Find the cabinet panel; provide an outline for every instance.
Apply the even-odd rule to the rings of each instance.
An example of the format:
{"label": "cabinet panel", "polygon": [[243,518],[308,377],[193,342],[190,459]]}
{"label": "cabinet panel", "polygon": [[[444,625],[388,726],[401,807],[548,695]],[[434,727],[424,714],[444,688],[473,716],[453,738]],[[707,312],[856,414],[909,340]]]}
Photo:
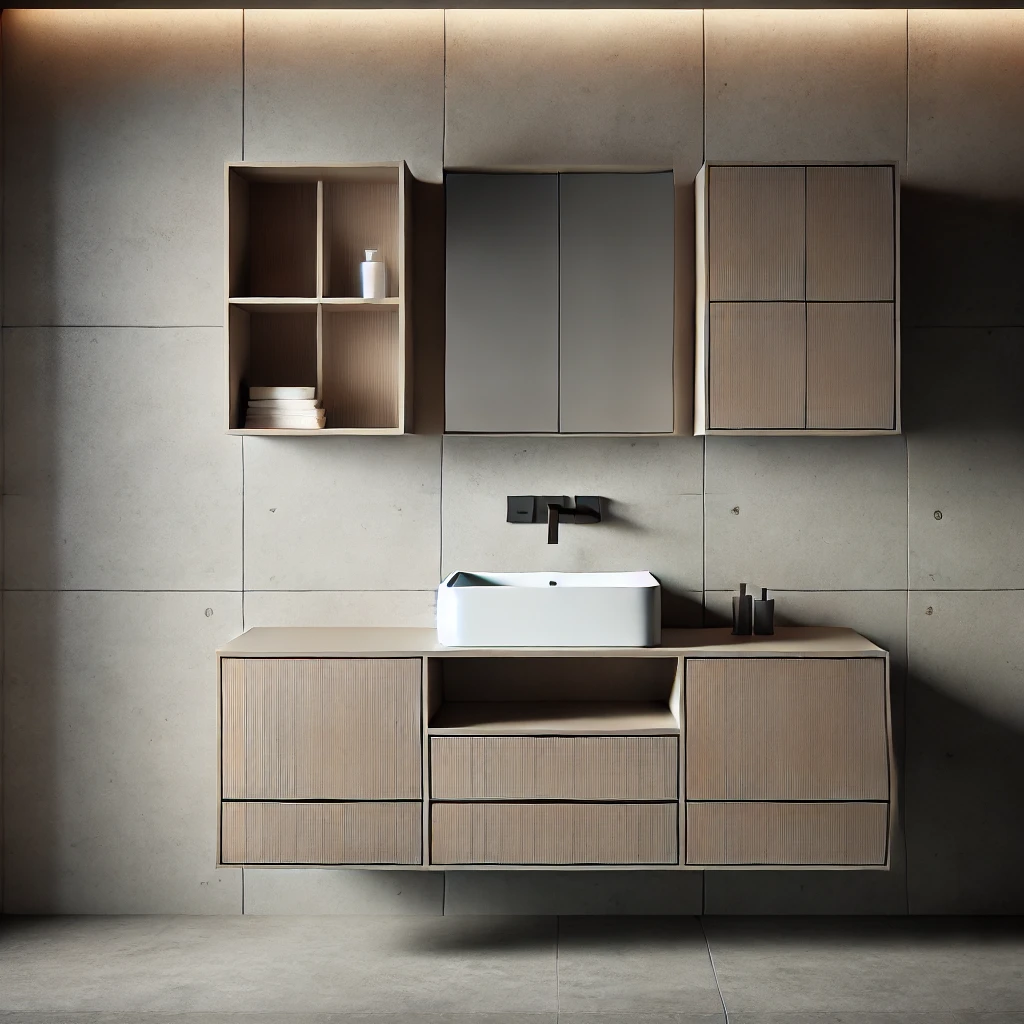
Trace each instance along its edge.
{"label": "cabinet panel", "polygon": [[446,178],[447,229],[446,248],[446,430],[472,432],[558,432],[558,190],[557,174],[449,174]]}
{"label": "cabinet panel", "polygon": [[714,166],[709,169],[708,181],[709,225],[709,286],[711,301],[799,301],[805,298],[805,169],[801,167],[744,167]]}
{"label": "cabinet panel", "polygon": [[803,428],[805,424],[805,308],[803,303],[718,303],[711,304],[709,355],[709,415],[712,428]]}
{"label": "cabinet panel", "polygon": [[695,866],[732,865],[886,865],[887,854],[889,805],[885,803],[766,803],[688,803],[686,810],[686,864]]}
{"label": "cabinet panel", "polygon": [[671,432],[673,428],[674,193],[672,173],[644,174],[563,174],[559,176],[560,309],[560,429],[564,432]]}
{"label": "cabinet panel", "polygon": [[812,300],[855,301],[894,300],[895,255],[893,167],[812,166],[807,169],[807,299]]}
{"label": "cabinet panel", "polygon": [[422,862],[422,805],[419,801],[396,803],[334,803],[222,802],[222,829],[221,862],[227,864],[418,864]]}
{"label": "cabinet panel", "polygon": [[222,796],[227,799],[333,799],[366,800],[417,799],[421,796],[421,659],[246,659],[222,660]]}
{"label": "cabinet panel", "polygon": [[520,864],[524,865],[597,864],[675,864],[678,858],[678,803],[588,803],[436,803],[431,805],[431,859],[433,864]]}
{"label": "cabinet panel", "polygon": [[567,737],[490,736],[484,737],[432,737],[431,742],[431,796],[446,800],[675,800],[678,795],[678,740],[673,737]]}
{"label": "cabinet panel", "polygon": [[686,727],[686,796],[692,800],[885,800],[889,798],[888,734],[884,660],[879,658],[847,659],[749,659],[687,659],[685,685]]}
{"label": "cabinet panel", "polygon": [[895,425],[895,330],[894,307],[892,303],[829,303],[808,303],[807,312],[807,427],[838,429],[893,429]]}

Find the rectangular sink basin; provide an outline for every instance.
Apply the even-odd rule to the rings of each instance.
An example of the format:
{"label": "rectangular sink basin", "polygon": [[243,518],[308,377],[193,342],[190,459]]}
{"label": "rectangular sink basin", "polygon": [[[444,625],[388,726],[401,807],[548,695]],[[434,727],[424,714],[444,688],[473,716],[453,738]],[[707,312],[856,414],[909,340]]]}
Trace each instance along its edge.
{"label": "rectangular sink basin", "polygon": [[437,612],[438,641],[442,646],[502,648],[509,647],[657,647],[661,638],[661,587],[649,571],[576,573],[554,572],[501,573],[456,571],[449,575],[438,587]]}

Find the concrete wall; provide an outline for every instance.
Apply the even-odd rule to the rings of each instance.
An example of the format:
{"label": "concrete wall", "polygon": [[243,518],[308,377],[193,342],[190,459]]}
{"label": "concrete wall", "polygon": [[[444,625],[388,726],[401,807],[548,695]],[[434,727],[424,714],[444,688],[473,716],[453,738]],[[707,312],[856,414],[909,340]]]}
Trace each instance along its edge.
{"label": "concrete wall", "polygon": [[[1024,912],[1024,646],[1020,634],[1024,563],[1024,133],[1024,13],[1017,11],[419,11],[4,12],[5,284],[4,329],[4,908],[9,912],[337,913],[616,912]],[[216,698],[211,653],[218,643],[255,624],[432,623],[432,592],[442,572],[469,565],[522,569],[653,568],[668,586],[670,622],[717,622],[739,581],[772,587],[785,622],[850,624],[892,651],[905,814],[891,873],[418,874],[214,869]],[[689,181],[704,159],[767,161],[898,159],[903,172],[904,437],[871,439],[441,439],[443,377],[442,166],[660,163]],[[408,160],[417,184],[417,435],[398,439],[229,439],[222,427],[222,164],[241,158],[267,161]],[[620,520],[545,548],[540,532],[504,524],[506,493],[602,493],[615,501]]]}

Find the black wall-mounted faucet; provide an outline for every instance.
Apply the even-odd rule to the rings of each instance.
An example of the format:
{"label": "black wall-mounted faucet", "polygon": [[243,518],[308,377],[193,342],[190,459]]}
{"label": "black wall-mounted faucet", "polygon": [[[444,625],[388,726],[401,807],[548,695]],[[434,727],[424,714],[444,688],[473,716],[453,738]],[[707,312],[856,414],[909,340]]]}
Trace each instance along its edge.
{"label": "black wall-mounted faucet", "polygon": [[574,504],[570,505],[568,497],[563,496],[507,496],[507,523],[547,523],[548,530],[547,537],[549,544],[558,544],[558,523],[571,523],[582,525],[602,522],[602,499],[598,496],[576,496]]}

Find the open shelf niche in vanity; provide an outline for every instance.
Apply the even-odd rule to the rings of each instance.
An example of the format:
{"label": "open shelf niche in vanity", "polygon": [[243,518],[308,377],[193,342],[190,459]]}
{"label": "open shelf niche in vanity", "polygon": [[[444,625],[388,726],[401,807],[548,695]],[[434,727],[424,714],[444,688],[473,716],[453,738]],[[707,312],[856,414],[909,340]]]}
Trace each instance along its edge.
{"label": "open shelf niche in vanity", "polygon": [[[227,426],[231,434],[400,434],[411,429],[412,363],[410,330],[411,180],[404,162],[398,164],[301,166],[285,164],[228,164],[226,168]],[[251,386],[313,386],[326,412],[326,428],[317,430],[244,427],[248,390]],[[387,294],[382,299],[361,299],[360,264],[367,248],[376,248],[386,268]]]}
{"label": "open shelf niche in vanity", "polygon": [[389,628],[263,628],[250,630],[218,651],[220,765],[219,863],[226,864],[486,869],[603,868],[888,868],[896,801],[887,653],[850,629],[792,627],[768,637],[733,637],[726,629],[664,630],[662,646],[653,648],[441,649],[433,630]]}

